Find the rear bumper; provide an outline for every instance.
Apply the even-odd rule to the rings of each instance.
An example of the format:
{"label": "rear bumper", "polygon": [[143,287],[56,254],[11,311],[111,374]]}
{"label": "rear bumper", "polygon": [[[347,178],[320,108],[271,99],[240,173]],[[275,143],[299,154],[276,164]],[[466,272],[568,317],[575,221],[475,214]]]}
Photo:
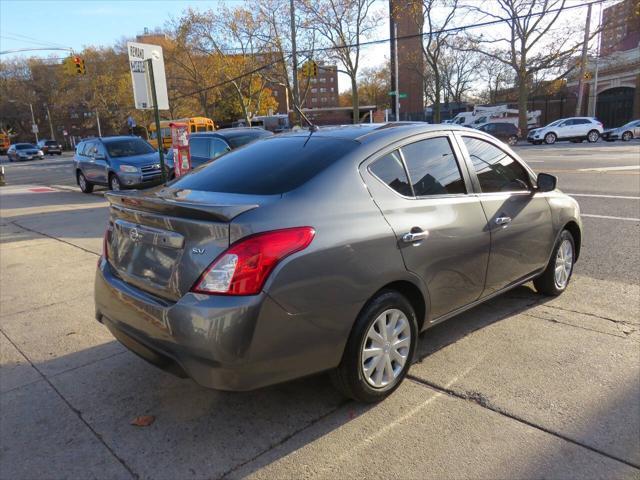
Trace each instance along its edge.
{"label": "rear bumper", "polygon": [[96,318],[108,327],[120,342],[135,353],[162,368],[180,374],[185,374],[204,386],[221,390],[246,391],[319,372],[337,366],[341,357],[343,344],[335,332],[320,329],[311,315],[290,315],[265,293],[254,296],[212,296],[189,293],[175,303],[164,302],[122,281],[114,275],[107,262],[102,259],[96,275],[95,286]]}

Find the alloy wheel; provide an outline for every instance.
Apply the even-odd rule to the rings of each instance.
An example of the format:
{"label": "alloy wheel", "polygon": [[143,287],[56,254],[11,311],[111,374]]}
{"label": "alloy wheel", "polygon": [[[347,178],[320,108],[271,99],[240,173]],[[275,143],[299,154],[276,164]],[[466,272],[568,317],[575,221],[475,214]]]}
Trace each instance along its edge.
{"label": "alloy wheel", "polygon": [[555,280],[556,286],[560,289],[564,289],[566,286],[570,277],[573,265],[573,247],[571,241],[567,239],[564,239],[557,251],[555,263]]}
{"label": "alloy wheel", "polygon": [[362,346],[361,357],[361,366],[364,377],[368,384],[375,388],[383,388],[393,384],[403,371],[410,351],[411,343],[411,328],[407,317],[400,309],[388,309],[381,313],[370,326]]}
{"label": "alloy wheel", "polygon": [[556,140],[556,136],[554,133],[550,133],[545,136],[545,143],[550,144],[554,144]]}
{"label": "alloy wheel", "polygon": [[119,191],[120,189],[120,184],[118,179],[117,176],[113,175],[111,178],[110,182],[110,186],[112,191]]}
{"label": "alloy wheel", "polygon": [[622,136],[622,140],[625,141],[630,141],[632,137],[632,134],[629,132],[624,132]]}
{"label": "alloy wheel", "polygon": [[85,191],[86,189],[86,180],[83,174],[79,174],[78,179],[79,185],[82,191]]}
{"label": "alloy wheel", "polygon": [[591,131],[588,135],[588,138],[589,142],[594,143],[599,139],[599,133],[595,131]]}

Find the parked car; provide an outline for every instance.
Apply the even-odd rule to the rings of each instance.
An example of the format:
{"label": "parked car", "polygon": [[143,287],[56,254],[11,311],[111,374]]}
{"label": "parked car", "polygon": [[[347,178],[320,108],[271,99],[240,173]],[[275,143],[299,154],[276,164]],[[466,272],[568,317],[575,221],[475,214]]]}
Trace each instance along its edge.
{"label": "parked car", "polygon": [[577,201],[556,189],[556,177],[543,173],[535,174],[509,147],[483,132],[454,126],[415,124],[364,125],[282,134],[237,149],[165,187],[144,191],[107,193],[110,213],[95,282],[96,316],[125,346],[164,369],[193,377],[199,384],[223,390],[248,390],[328,370],[336,386],[349,397],[368,402],[379,401],[397,388],[412,363],[419,332],[532,279],[539,293],[559,296],[567,287],[582,244],[581,222]]}
{"label": "parked car", "polygon": [[[272,137],[273,133],[262,128],[258,127],[240,127],[217,130],[213,132],[204,132],[191,134],[189,138],[189,149],[191,158],[192,168],[198,167],[204,163],[217,158],[227,152],[263,138]],[[166,157],[173,163],[173,149],[171,149]]]}
{"label": "parked car", "polygon": [[8,157],[10,162],[17,161],[22,161],[38,159],[44,159],[44,153],[34,145],[29,143],[18,143],[10,146],[7,152]]}
{"label": "parked car", "polygon": [[[142,188],[161,184],[161,174],[159,154],[151,145],[141,138],[132,136],[115,136],[88,139],[81,142],[77,145],[74,157],[74,171],[77,183],[83,193],[91,193],[95,185],[104,185],[115,191],[125,188]],[[171,165],[166,163],[165,167],[168,174],[171,170]]]}
{"label": "parked car", "polygon": [[614,129],[610,129],[606,130],[602,133],[602,138],[607,141],[614,141],[619,139],[623,141],[629,141],[635,138],[640,138],[640,120],[634,120],[622,126]]}
{"label": "parked car", "polygon": [[544,141],[547,144],[552,144],[559,140],[568,140],[576,142],[580,142],[587,140],[592,143],[597,142],[603,132],[603,124],[596,119],[591,117],[571,117],[557,120],[549,124],[544,127],[533,129],[528,132],[527,141],[534,144],[540,144]]}
{"label": "parked car", "polygon": [[55,154],[60,155],[62,154],[62,146],[57,141],[53,140],[48,140],[44,139],[39,141],[37,145],[40,150],[42,150],[44,154],[53,155]]}
{"label": "parked car", "polygon": [[517,144],[520,134],[520,129],[512,123],[504,122],[497,122],[495,123],[488,123],[478,127],[478,129],[487,133],[512,146]]}

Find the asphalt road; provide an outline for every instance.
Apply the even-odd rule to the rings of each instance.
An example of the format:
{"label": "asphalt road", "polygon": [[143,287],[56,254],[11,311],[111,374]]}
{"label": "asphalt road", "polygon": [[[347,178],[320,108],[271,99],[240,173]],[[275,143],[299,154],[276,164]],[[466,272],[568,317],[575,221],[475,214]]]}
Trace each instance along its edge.
{"label": "asphalt road", "polygon": [[[107,214],[106,203],[100,194],[84,195],[74,185],[69,158],[5,165],[8,185],[0,188],[0,479],[65,478],[395,478],[577,478],[640,478],[640,142],[626,144],[524,146],[515,148],[536,170],[557,174],[560,188],[575,196],[582,208],[585,235],[582,253],[569,289],[557,299],[542,298],[528,284],[429,330],[420,338],[418,356],[407,381],[395,394],[377,406],[363,406],[339,397],[323,375],[248,393],[233,394],[203,389],[188,379],[178,379],[154,368],[121,347],[93,317],[92,283]],[[148,427],[131,426],[134,417],[152,415],[154,422]]]}

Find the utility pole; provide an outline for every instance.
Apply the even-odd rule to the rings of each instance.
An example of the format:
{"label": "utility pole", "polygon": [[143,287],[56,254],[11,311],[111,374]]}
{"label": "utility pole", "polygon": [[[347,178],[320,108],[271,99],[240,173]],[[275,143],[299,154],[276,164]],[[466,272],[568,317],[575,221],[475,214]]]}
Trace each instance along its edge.
{"label": "utility pole", "polygon": [[394,33],[393,37],[394,45],[394,66],[395,88],[394,94],[395,102],[395,120],[396,122],[400,121],[400,106],[399,95],[400,91],[399,87],[398,68],[398,54],[397,31],[397,22],[394,22]]}
{"label": "utility pole", "polygon": [[[36,143],[38,143],[38,135],[37,128],[35,120],[33,108],[31,103],[29,103],[30,110],[31,114],[32,122],[32,130],[34,130],[34,132],[33,132],[35,135]],[[34,127],[35,125],[35,129]]]}
{"label": "utility pole", "polygon": [[581,117],[583,100],[585,77],[587,65],[587,59],[589,35],[590,27],[592,4],[589,2],[587,13],[584,36],[582,52],[578,88],[578,95],[575,115]]}
{"label": "utility pole", "polygon": [[[298,68],[297,59],[296,32],[295,11],[294,0],[290,0],[290,16],[291,30],[292,52],[293,95],[293,100],[294,106],[299,108],[300,104],[299,99]],[[301,120],[297,109],[294,108],[297,124],[300,124]]]}
{"label": "utility pole", "polygon": [[47,116],[50,128],[51,140],[55,140],[54,128],[53,128],[51,116],[48,104],[45,104],[46,109],[47,113]]}
{"label": "utility pole", "polygon": [[599,74],[599,61],[601,53],[600,46],[601,48],[602,28],[602,3],[600,3],[599,8],[599,15],[598,28],[600,31],[598,37],[598,44],[596,57],[595,62],[595,70],[593,86],[590,90],[590,99],[591,99],[589,107],[589,116],[595,117],[597,108],[597,98]]}
{"label": "utility pole", "polygon": [[101,132],[101,128],[99,116],[98,110],[96,107],[96,111],[95,109],[97,123],[98,135],[100,137],[102,136]]}

